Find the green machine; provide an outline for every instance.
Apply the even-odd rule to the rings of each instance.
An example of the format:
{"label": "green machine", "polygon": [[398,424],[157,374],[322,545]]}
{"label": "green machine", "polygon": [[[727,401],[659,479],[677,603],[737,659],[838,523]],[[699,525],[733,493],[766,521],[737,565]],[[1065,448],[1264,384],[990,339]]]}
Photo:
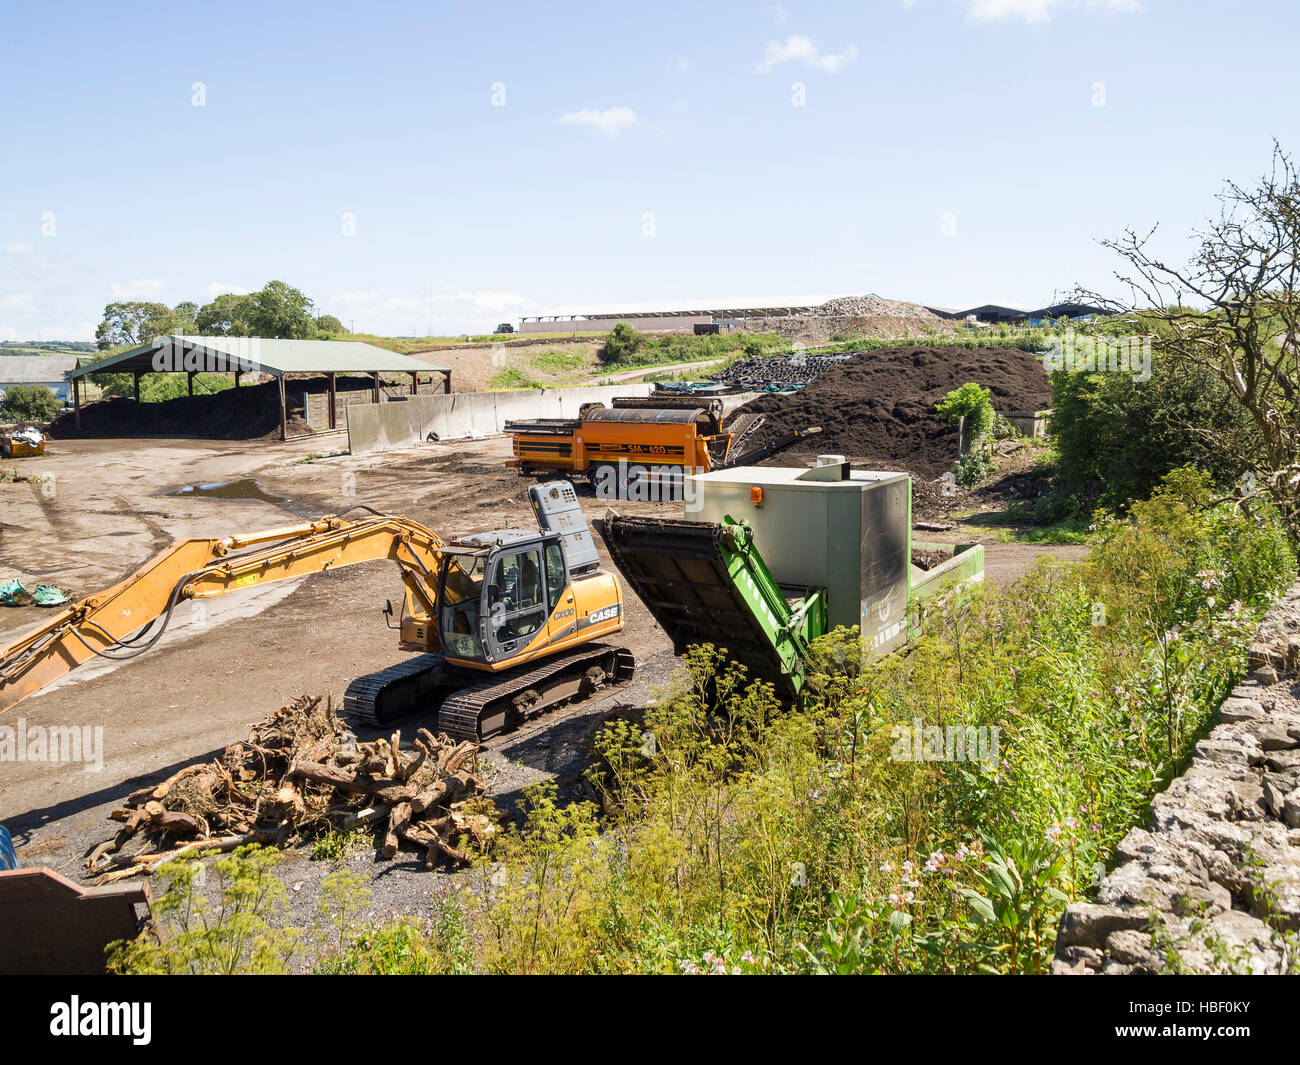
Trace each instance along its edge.
{"label": "green machine", "polygon": [[[826,456],[811,468],[743,467],[686,478],[686,520],[609,516],[602,529],[615,564],[672,640],[678,655],[693,643],[713,643],[792,699],[803,688],[809,643],[835,626],[858,626],[869,656],[885,655],[915,635],[910,607],[923,598],[965,582],[983,580],[984,554],[982,545],[914,542],[911,537],[911,483],[907,474],[853,470],[837,456]],[[914,549],[923,553],[932,566],[925,570],[912,563]]]}

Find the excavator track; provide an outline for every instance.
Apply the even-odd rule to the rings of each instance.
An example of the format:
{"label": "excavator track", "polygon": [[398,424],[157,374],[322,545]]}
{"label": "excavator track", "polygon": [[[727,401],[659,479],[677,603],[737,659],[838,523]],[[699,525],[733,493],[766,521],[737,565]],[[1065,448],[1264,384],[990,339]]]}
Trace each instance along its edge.
{"label": "excavator track", "polygon": [[546,660],[535,669],[494,677],[458,690],[444,700],[439,712],[438,729],[454,738],[475,741],[488,738],[572,699],[583,698],[606,686],[624,683],[633,677],[635,662],[630,649],[601,644],[591,644],[572,654]]}
{"label": "excavator track", "polygon": [[354,679],[345,692],[343,707],[345,714],[373,727],[383,727],[398,719],[420,711],[428,712],[436,709],[448,690],[458,687],[467,677],[477,679],[477,675],[448,666],[442,654],[420,654],[376,672]]}

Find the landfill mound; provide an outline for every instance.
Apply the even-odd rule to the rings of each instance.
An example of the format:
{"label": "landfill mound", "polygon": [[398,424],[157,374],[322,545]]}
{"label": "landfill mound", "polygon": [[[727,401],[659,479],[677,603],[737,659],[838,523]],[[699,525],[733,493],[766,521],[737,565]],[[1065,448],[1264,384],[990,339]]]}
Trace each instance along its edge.
{"label": "landfill mound", "polygon": [[928,323],[943,323],[943,319],[920,305],[904,301],[886,299],[872,293],[859,297],[855,296],[834,298],[818,306],[815,312],[819,317],[876,316],[904,319],[914,319]]}
{"label": "landfill mound", "polygon": [[786,339],[810,343],[823,343],[833,339],[856,338],[897,339],[939,333],[951,333],[955,324],[914,303],[885,299],[873,294],[832,299],[801,314],[786,317],[764,316],[736,319],[737,327],[746,332],[777,333]]}
{"label": "landfill mound", "polygon": [[[64,412],[48,428],[49,435],[57,438],[84,437],[129,437],[154,435],[230,439],[250,439],[279,434],[280,418],[278,382],[272,380],[261,384],[228,389],[204,395],[186,396],[160,402],[135,403],[131,398],[113,397],[83,406],[81,412],[81,427],[78,431],[74,412]],[[290,406],[288,428],[291,436],[309,431],[300,407],[296,411]],[[300,397],[304,383],[310,388],[323,387],[318,382],[294,379],[294,390]],[[341,391],[346,384],[341,378],[338,386]]]}
{"label": "landfill mound", "polygon": [[882,468],[899,468],[933,479],[952,467],[957,457],[957,427],[936,415],[935,406],[949,392],[971,381],[991,390],[994,408],[1001,411],[1042,409],[1050,404],[1048,379],[1040,358],[1017,348],[965,348],[953,346],[904,346],[861,353],[823,372],[799,392],[761,396],[739,409],[746,414],[762,413],[768,416],[746,445],[759,446],[796,429],[819,425],[823,431],[807,445],[797,445],[772,461],[789,464],[791,457],[835,453]]}

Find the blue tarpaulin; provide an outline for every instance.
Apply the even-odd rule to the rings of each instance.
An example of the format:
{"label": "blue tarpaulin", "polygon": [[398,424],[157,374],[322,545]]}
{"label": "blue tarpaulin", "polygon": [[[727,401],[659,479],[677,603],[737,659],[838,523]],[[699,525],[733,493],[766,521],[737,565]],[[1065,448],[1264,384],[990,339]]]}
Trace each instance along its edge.
{"label": "blue tarpaulin", "polygon": [[0,825],[0,870],[15,869],[20,866],[12,842],[9,832],[4,827]]}

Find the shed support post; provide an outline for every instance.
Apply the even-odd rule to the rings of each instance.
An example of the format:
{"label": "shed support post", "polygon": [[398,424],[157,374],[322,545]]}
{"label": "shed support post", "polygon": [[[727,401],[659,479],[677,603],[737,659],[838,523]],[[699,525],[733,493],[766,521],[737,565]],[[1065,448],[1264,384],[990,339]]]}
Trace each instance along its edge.
{"label": "shed support post", "polygon": [[287,439],[287,407],[284,375],[280,374],[278,378],[279,386],[280,416],[280,439],[283,441]]}
{"label": "shed support post", "polygon": [[374,395],[374,402],[377,404],[381,402],[380,395],[380,373],[377,371],[373,373],[373,379],[374,383],[373,387]]}
{"label": "shed support post", "polygon": [[136,403],[139,403],[141,398],[141,374],[140,372],[133,373],[134,385],[134,399]]}
{"label": "shed support post", "polygon": [[452,390],[452,375],[450,370],[445,372],[444,379],[444,394],[451,394]]}
{"label": "shed support post", "polygon": [[195,371],[188,371],[187,376],[188,395],[193,398],[194,392],[194,387]]}
{"label": "shed support post", "polygon": [[75,426],[78,431],[80,431],[81,425],[80,378],[74,377],[72,380]]}
{"label": "shed support post", "polygon": [[412,384],[412,396],[418,395],[419,382],[417,370],[410,373]]}
{"label": "shed support post", "polygon": [[328,403],[329,401],[328,424],[330,429],[337,429],[337,404],[336,373],[332,371],[329,376]]}

